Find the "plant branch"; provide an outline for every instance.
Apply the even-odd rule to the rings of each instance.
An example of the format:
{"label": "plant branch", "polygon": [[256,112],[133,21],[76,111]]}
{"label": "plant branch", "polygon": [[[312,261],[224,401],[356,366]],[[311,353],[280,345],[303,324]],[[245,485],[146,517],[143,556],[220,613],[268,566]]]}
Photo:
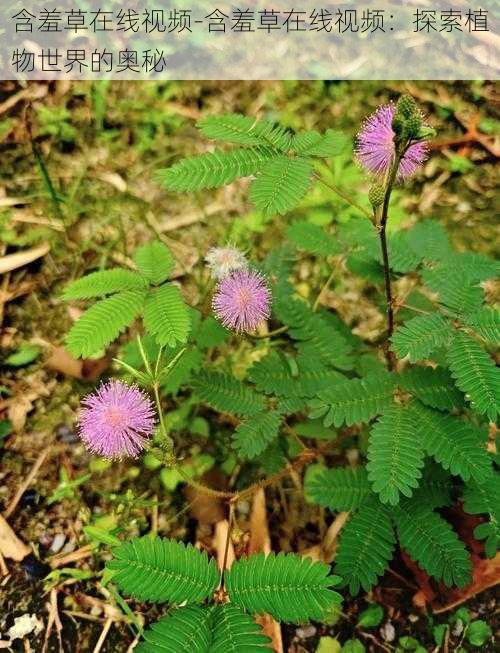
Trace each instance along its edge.
{"label": "plant branch", "polygon": [[363,207],[351,198],[348,193],[343,190],[335,185],[323,179],[322,177],[315,173],[314,177],[319,181],[326,187],[340,197],[347,203],[351,206],[356,209],[360,212],[366,217],[371,220],[371,216],[368,210]]}

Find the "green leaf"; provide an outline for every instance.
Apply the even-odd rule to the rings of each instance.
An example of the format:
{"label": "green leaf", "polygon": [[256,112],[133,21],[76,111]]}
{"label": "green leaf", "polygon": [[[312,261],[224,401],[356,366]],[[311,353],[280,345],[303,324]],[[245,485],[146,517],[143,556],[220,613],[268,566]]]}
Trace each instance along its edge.
{"label": "green leaf", "polygon": [[464,509],[467,513],[476,515],[481,514],[489,515],[489,521],[478,525],[474,531],[474,535],[477,539],[486,540],[485,545],[485,551],[488,557],[493,558],[500,547],[500,473],[495,472],[484,480],[478,483],[472,481],[467,484],[464,495]]}
{"label": "green leaf", "polygon": [[471,622],[467,629],[467,639],[470,644],[477,647],[484,646],[488,640],[492,637],[492,629],[485,621],[481,620],[476,620]]}
{"label": "green leaf", "polygon": [[141,274],[152,284],[157,285],[169,278],[174,268],[175,262],[171,253],[165,244],[159,241],[151,241],[136,249],[133,256],[133,259]]}
{"label": "green leaf", "polygon": [[463,318],[466,325],[469,326],[478,334],[488,342],[497,345],[500,341],[500,311],[490,307],[485,306],[474,313],[466,316]]}
{"label": "green leaf", "polygon": [[289,226],[286,232],[287,238],[298,248],[315,255],[325,257],[337,254],[341,251],[339,244],[335,238],[319,226],[307,221],[296,221]]}
{"label": "green leaf", "polygon": [[3,361],[5,365],[16,367],[21,367],[29,364],[35,361],[41,353],[41,350],[39,346],[27,343],[23,343],[15,352],[11,354]]}
{"label": "green leaf", "polygon": [[388,250],[390,267],[393,271],[401,273],[407,273],[416,270],[422,259],[422,255],[416,254],[409,245],[409,232],[402,230],[391,234],[388,239]]}
{"label": "green leaf", "polygon": [[275,148],[281,151],[287,151],[290,147],[291,137],[284,127],[275,124],[269,121],[264,121],[238,114],[228,114],[204,117],[196,125],[207,138],[247,146],[263,146]]}
{"label": "green leaf", "polygon": [[427,219],[416,224],[408,233],[408,244],[415,254],[431,261],[439,261],[447,257],[452,254],[452,249],[446,231],[441,223],[436,221]]}
{"label": "green leaf", "polygon": [[66,338],[66,343],[68,350],[73,356],[85,358],[96,354],[103,350],[125,330],[141,312],[144,305],[145,293],[140,291],[124,291],[101,300],[85,311],[72,327]]}
{"label": "green leaf", "polygon": [[423,403],[434,408],[441,410],[451,410],[462,407],[464,403],[462,394],[458,392],[454,385],[453,380],[448,371],[442,368],[420,367],[407,367],[400,375],[400,383],[403,388],[414,395]]}
{"label": "green leaf", "polygon": [[140,290],[145,289],[147,285],[143,277],[135,271],[118,268],[98,271],[87,275],[69,284],[65,289],[62,296],[64,300],[69,300],[86,299],[103,296],[126,290]]}
{"label": "green leaf", "polygon": [[266,448],[278,435],[281,418],[280,414],[276,411],[265,411],[250,417],[241,423],[235,430],[233,438],[233,447],[238,452],[239,456],[245,459],[252,459],[262,453]]}
{"label": "green leaf", "polygon": [[472,478],[478,481],[485,480],[491,473],[491,464],[485,449],[481,445],[478,435],[471,425],[455,417],[444,415],[426,407],[418,402],[412,402],[408,409],[411,414],[417,433],[417,439],[421,442],[428,455],[433,456],[438,463],[455,475],[459,475],[466,481]]}
{"label": "green leaf", "polygon": [[271,216],[278,214],[282,215],[298,205],[306,193],[311,183],[312,165],[307,159],[289,158],[285,156],[278,156],[269,162],[261,169],[260,173],[250,187],[250,198],[257,208],[263,211],[264,215]]}
{"label": "green leaf", "polygon": [[385,372],[368,375],[365,379],[353,379],[334,384],[329,389],[318,392],[318,398],[310,402],[311,411],[310,415],[312,418],[323,417],[323,422],[326,427],[333,425],[338,427],[344,424],[349,426],[355,423],[369,422],[372,418],[384,411],[386,407],[392,403],[396,382],[394,376]]}
{"label": "green leaf", "polygon": [[239,178],[257,174],[268,162],[277,156],[271,148],[255,148],[247,149],[243,148],[225,152],[220,150],[197,156],[185,158],[178,163],[167,169],[159,170],[156,178],[171,191],[193,191],[220,187],[228,184]]}
{"label": "green leaf", "polygon": [[405,501],[393,514],[401,545],[420,566],[437,580],[441,580],[448,586],[456,585],[462,588],[471,581],[471,562],[465,546],[457,536],[449,524],[439,515],[426,506],[413,501]]}
{"label": "green leaf", "polygon": [[357,639],[348,639],[344,644],[341,649],[341,653],[365,653],[366,651],[365,646]]}
{"label": "green leaf", "polygon": [[[212,615],[213,631],[213,640],[207,653],[258,653],[271,650],[269,638],[263,634],[261,629],[252,618],[237,607],[230,604],[224,604],[216,607]],[[186,653],[192,652],[186,649]]]}
{"label": "green leaf", "polygon": [[264,410],[264,402],[262,397],[256,393],[250,388],[234,377],[223,373],[202,370],[193,381],[193,388],[196,393],[202,402],[206,403],[216,410],[233,414],[239,416],[247,416],[251,417]]}
{"label": "green leaf", "polygon": [[138,653],[160,653],[164,651],[170,653],[176,651],[188,653],[207,653],[212,640],[212,613],[210,609],[196,606],[187,606],[172,610],[169,614],[161,618],[143,633],[144,641],[134,650]]}
{"label": "green leaf", "polygon": [[372,494],[366,471],[363,467],[355,468],[340,468],[326,469],[315,474],[310,477],[306,475],[305,492],[312,501],[333,511],[350,511],[361,507],[368,496]]}
{"label": "green leaf", "polygon": [[328,565],[292,554],[279,553],[278,556],[272,553],[266,556],[262,554],[255,554],[246,559],[237,560],[226,574],[226,587],[231,603],[251,612],[259,614],[268,613],[278,620],[294,623],[300,623],[311,619],[322,620],[333,605],[340,603],[341,597],[329,588],[337,582],[336,577],[329,575],[330,569]]}
{"label": "green leaf", "polygon": [[171,284],[166,284],[150,291],[146,298],[144,309],[144,323],[146,330],[156,338],[158,344],[173,347],[178,343],[186,343],[189,331],[190,321],[188,310],[179,289]]}
{"label": "green leaf", "polygon": [[447,268],[439,268],[435,269],[427,269],[422,271],[422,276],[425,284],[429,289],[438,294],[440,303],[447,308],[459,315],[466,313],[471,313],[481,308],[484,298],[484,293],[481,287],[472,282],[465,280],[454,271]]}
{"label": "green leaf", "polygon": [[107,563],[107,568],[113,572],[112,579],[122,591],[141,601],[180,603],[200,603],[210,596],[219,582],[219,574],[214,560],[208,560],[207,555],[191,546],[172,540],[147,535],[129,540],[113,550],[113,559]]}
{"label": "green leaf", "polygon": [[411,363],[415,362],[426,358],[437,349],[445,344],[451,339],[453,332],[448,322],[440,314],[434,313],[427,315],[421,315],[411,319],[397,329],[391,339],[393,350],[400,359],[408,355]]}
{"label": "green leaf", "polygon": [[384,611],[381,605],[376,604],[372,604],[361,613],[357,623],[357,627],[366,628],[374,628],[379,626],[384,616]]}
{"label": "green leaf", "polygon": [[341,154],[349,147],[351,142],[350,138],[340,131],[329,129],[322,135],[316,131],[299,132],[292,138],[291,149],[295,152],[303,156],[328,157],[336,156]]}
{"label": "green leaf", "polygon": [[356,595],[361,587],[367,592],[376,584],[378,577],[383,575],[389,561],[392,557],[395,544],[395,538],[388,508],[379,502],[377,498],[372,497],[367,499],[342,530],[336,560],[335,572],[343,578],[343,585],[348,585],[351,594]]}
{"label": "green leaf", "polygon": [[491,357],[486,353],[474,339],[465,334],[457,332],[448,351],[448,361],[450,370],[458,388],[464,392],[473,409],[479,413],[486,416],[493,422],[500,411],[500,369],[495,364]]}
{"label": "green leaf", "polygon": [[424,451],[417,433],[417,427],[412,414],[407,406],[394,404],[388,408],[374,425],[371,430],[367,455],[369,461],[367,465],[368,476],[374,491],[378,493],[381,501],[393,505],[398,505],[401,494],[408,498],[418,486],[422,474],[421,469],[424,464]]}

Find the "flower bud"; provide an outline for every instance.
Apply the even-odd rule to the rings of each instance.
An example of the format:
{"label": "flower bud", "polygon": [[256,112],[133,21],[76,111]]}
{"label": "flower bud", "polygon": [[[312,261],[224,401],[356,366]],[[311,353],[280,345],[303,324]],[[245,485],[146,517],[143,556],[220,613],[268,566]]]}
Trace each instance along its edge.
{"label": "flower bud", "polygon": [[414,116],[419,114],[419,110],[417,105],[414,99],[409,95],[405,94],[399,97],[396,107],[396,114],[403,118],[408,119]]}
{"label": "flower bud", "polygon": [[370,189],[368,194],[369,200],[373,208],[376,209],[382,205],[384,201],[385,195],[385,189],[383,185],[379,184],[374,184]]}

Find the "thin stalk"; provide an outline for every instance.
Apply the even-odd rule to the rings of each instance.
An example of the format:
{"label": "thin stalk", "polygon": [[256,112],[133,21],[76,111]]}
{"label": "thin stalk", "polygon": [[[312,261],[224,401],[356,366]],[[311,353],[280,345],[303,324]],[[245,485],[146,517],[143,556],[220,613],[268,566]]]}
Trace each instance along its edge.
{"label": "thin stalk", "polygon": [[326,187],[340,197],[347,203],[351,206],[356,209],[360,212],[366,217],[371,220],[371,216],[368,210],[363,207],[351,198],[348,193],[343,190],[335,185],[329,182],[325,181],[322,177],[315,173],[314,175],[316,179],[322,183]]}

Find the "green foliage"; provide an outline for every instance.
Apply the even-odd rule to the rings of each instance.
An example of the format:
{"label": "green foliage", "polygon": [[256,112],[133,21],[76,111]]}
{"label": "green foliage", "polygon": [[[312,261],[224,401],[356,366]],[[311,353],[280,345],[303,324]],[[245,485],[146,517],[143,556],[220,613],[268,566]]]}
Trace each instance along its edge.
{"label": "green foliage", "polygon": [[484,307],[473,313],[464,317],[465,323],[470,327],[485,340],[488,342],[496,345],[500,340],[500,311],[490,307]]}
{"label": "green foliage", "polygon": [[399,378],[400,385],[406,390],[411,393],[423,403],[433,408],[445,411],[463,407],[463,397],[459,391],[454,387],[453,380],[448,371],[442,368],[418,367],[408,367],[401,374]]}
{"label": "green foliage", "polygon": [[343,580],[342,584],[348,586],[351,594],[356,595],[362,587],[367,592],[376,582],[378,577],[384,573],[388,563],[392,557],[395,542],[395,538],[388,508],[373,497],[366,500],[360,508],[343,528],[336,556],[335,572],[339,574]]}
{"label": "green foliage", "polygon": [[470,282],[457,275],[456,270],[451,271],[447,268],[439,268],[437,269],[424,270],[422,274],[425,285],[431,290],[438,294],[439,302],[445,307],[457,315],[471,313],[481,308],[484,298],[484,291],[474,282]]}
{"label": "green foliage", "polygon": [[411,496],[414,489],[418,487],[418,479],[422,477],[421,469],[424,464],[424,452],[420,440],[417,436],[417,429],[411,410],[406,406],[394,404],[386,410],[373,427],[371,431],[367,456],[369,461],[367,466],[368,476],[374,491],[378,493],[382,502],[397,505],[400,499],[400,494],[407,497]]}
{"label": "green foliage", "polygon": [[256,148],[254,149],[238,149],[227,152],[216,150],[214,152],[187,158],[167,169],[158,171],[156,178],[170,190],[175,191],[193,191],[216,188],[230,183],[238,178],[257,174],[265,164],[272,160],[277,155],[269,148]]}
{"label": "green foliage", "polygon": [[481,514],[488,515],[489,521],[478,525],[474,531],[474,536],[480,540],[486,540],[485,545],[485,550],[488,557],[494,557],[497,551],[500,547],[500,474],[495,472],[480,482],[472,482],[468,483],[465,489],[464,500],[464,508],[465,512],[476,515]]}
{"label": "green foliage", "polygon": [[310,402],[311,411],[310,415],[312,418],[323,417],[323,422],[326,427],[333,425],[337,427],[343,424],[349,426],[358,422],[367,422],[380,413],[392,402],[395,385],[395,378],[384,371],[383,373],[370,375],[364,379],[353,379],[335,384],[325,390],[318,392],[318,398]]}
{"label": "green foliage", "polygon": [[329,234],[322,228],[312,223],[305,221],[296,221],[289,226],[286,233],[287,237],[297,248],[317,256],[322,256],[326,257],[340,253],[339,244],[333,236]]}
{"label": "green foliage", "polygon": [[3,364],[12,367],[22,367],[35,361],[39,357],[41,350],[39,346],[28,343],[22,343],[18,349],[3,360]]}
{"label": "green foliage", "polygon": [[266,120],[261,121],[237,114],[205,117],[197,124],[203,134],[211,139],[241,146],[228,151],[217,150],[213,152],[187,158],[166,169],[158,171],[157,178],[169,189],[175,191],[191,191],[214,188],[228,184],[240,177],[255,176],[250,186],[250,197],[256,206],[266,216],[284,213],[294,208],[304,196],[312,181],[313,163],[310,157],[330,157],[341,153],[346,145],[346,138],[330,129],[323,135],[316,132],[303,132],[293,135],[282,127]]}
{"label": "green foliage", "polygon": [[339,580],[329,574],[330,570],[328,565],[291,554],[268,554],[258,554],[236,561],[226,575],[226,587],[231,601],[249,611],[260,614],[269,613],[275,618],[287,622],[298,623],[310,619],[322,620],[334,603],[340,603],[340,596],[329,588]]}
{"label": "green foliage", "polygon": [[277,437],[281,420],[280,414],[276,411],[264,411],[246,419],[235,429],[233,440],[233,446],[241,457],[245,459],[252,459],[261,454],[272,441]]}
{"label": "green foliage", "polygon": [[225,604],[216,607],[212,614],[213,624],[213,638],[207,653],[259,653],[271,650],[269,638],[264,635],[259,627],[250,616],[237,607],[230,604]]}
{"label": "green foliage", "polygon": [[65,289],[62,296],[66,300],[88,299],[107,295],[127,290],[140,290],[145,289],[147,285],[144,279],[141,275],[134,271],[120,268],[105,270],[101,270],[90,274],[69,284]]}
{"label": "green foliage", "polygon": [[219,580],[219,576],[214,560],[209,561],[207,555],[188,545],[182,543],[147,535],[124,543],[113,550],[113,559],[107,564],[107,568],[112,571],[113,582],[124,592],[140,600],[153,602],[190,603],[201,603],[213,593]]}
{"label": "green foliage", "polygon": [[162,618],[145,631],[143,635],[145,641],[138,645],[135,650],[139,653],[156,653],[160,651],[187,651],[194,653],[208,653],[212,638],[212,613],[205,608],[193,605],[172,610],[168,615]]}
{"label": "green foliage", "polygon": [[435,313],[428,315],[420,315],[408,321],[397,329],[391,339],[392,344],[392,348],[400,358],[408,356],[412,363],[426,358],[438,348],[447,343],[452,338],[452,330],[447,322],[441,315]]}
{"label": "green foliage", "polygon": [[140,247],[134,253],[134,261],[140,273],[151,283],[157,285],[168,279],[173,271],[175,262],[169,249],[161,241],[152,241]]}
{"label": "green foliage", "polygon": [[466,397],[471,403],[472,408],[479,413],[487,416],[493,422],[500,411],[500,369],[496,366],[491,358],[474,339],[463,333],[456,333],[448,352],[448,362],[451,373],[458,387],[465,393]]}
{"label": "green foliage", "polygon": [[394,511],[394,518],[401,545],[420,566],[435,578],[444,582],[448,586],[455,585],[462,588],[471,581],[471,562],[465,546],[457,536],[449,524],[438,514],[425,505],[412,501],[402,503],[401,508]]}
{"label": "green foliage", "polygon": [[357,623],[357,627],[368,628],[374,628],[379,626],[384,616],[384,610],[379,604],[373,603],[366,609],[361,613]]}
{"label": "green foliage", "polygon": [[250,198],[257,208],[263,211],[264,215],[270,216],[277,214],[283,215],[301,202],[311,183],[312,163],[306,159],[277,156],[260,169],[260,173],[252,184],[250,190]]}
{"label": "green foliage", "polygon": [[146,294],[140,291],[124,291],[101,300],[85,311],[72,327],[66,339],[68,351],[74,356],[86,358],[96,354],[103,350],[125,330],[139,315],[143,309]]}
{"label": "green foliage", "polygon": [[174,347],[177,343],[186,343],[190,327],[190,319],[187,308],[177,287],[165,282],[173,270],[174,260],[168,248],[160,241],[153,241],[138,248],[133,257],[139,272],[119,268],[94,272],[68,285],[63,295],[66,300],[101,298],[83,313],[73,326],[66,338],[67,349],[76,357],[89,357],[100,353],[128,327],[139,316],[143,316],[146,330],[155,337],[157,344]]}
{"label": "green foliage", "polygon": [[144,309],[144,324],[147,331],[156,337],[157,342],[161,345],[173,347],[178,343],[186,343],[190,325],[190,321],[187,308],[177,287],[171,284],[166,284],[151,290],[146,299]]}
{"label": "green foliage", "polygon": [[345,468],[325,469],[316,474],[306,477],[305,492],[314,502],[333,511],[348,511],[362,507],[366,498],[372,493],[365,468]]}
{"label": "green foliage", "polygon": [[452,474],[459,475],[466,481],[472,478],[480,482],[490,475],[491,465],[486,452],[482,445],[477,433],[471,425],[460,419],[448,415],[444,415],[424,406],[418,402],[414,402],[408,409],[415,425],[416,437],[421,442],[427,454],[434,457],[445,469],[449,469]]}
{"label": "green foliage", "polygon": [[199,373],[193,383],[193,388],[201,401],[222,412],[230,413],[239,416],[246,416],[251,417],[264,410],[264,402],[262,397],[256,393],[250,388],[234,377],[218,372],[213,372],[205,370]]}

